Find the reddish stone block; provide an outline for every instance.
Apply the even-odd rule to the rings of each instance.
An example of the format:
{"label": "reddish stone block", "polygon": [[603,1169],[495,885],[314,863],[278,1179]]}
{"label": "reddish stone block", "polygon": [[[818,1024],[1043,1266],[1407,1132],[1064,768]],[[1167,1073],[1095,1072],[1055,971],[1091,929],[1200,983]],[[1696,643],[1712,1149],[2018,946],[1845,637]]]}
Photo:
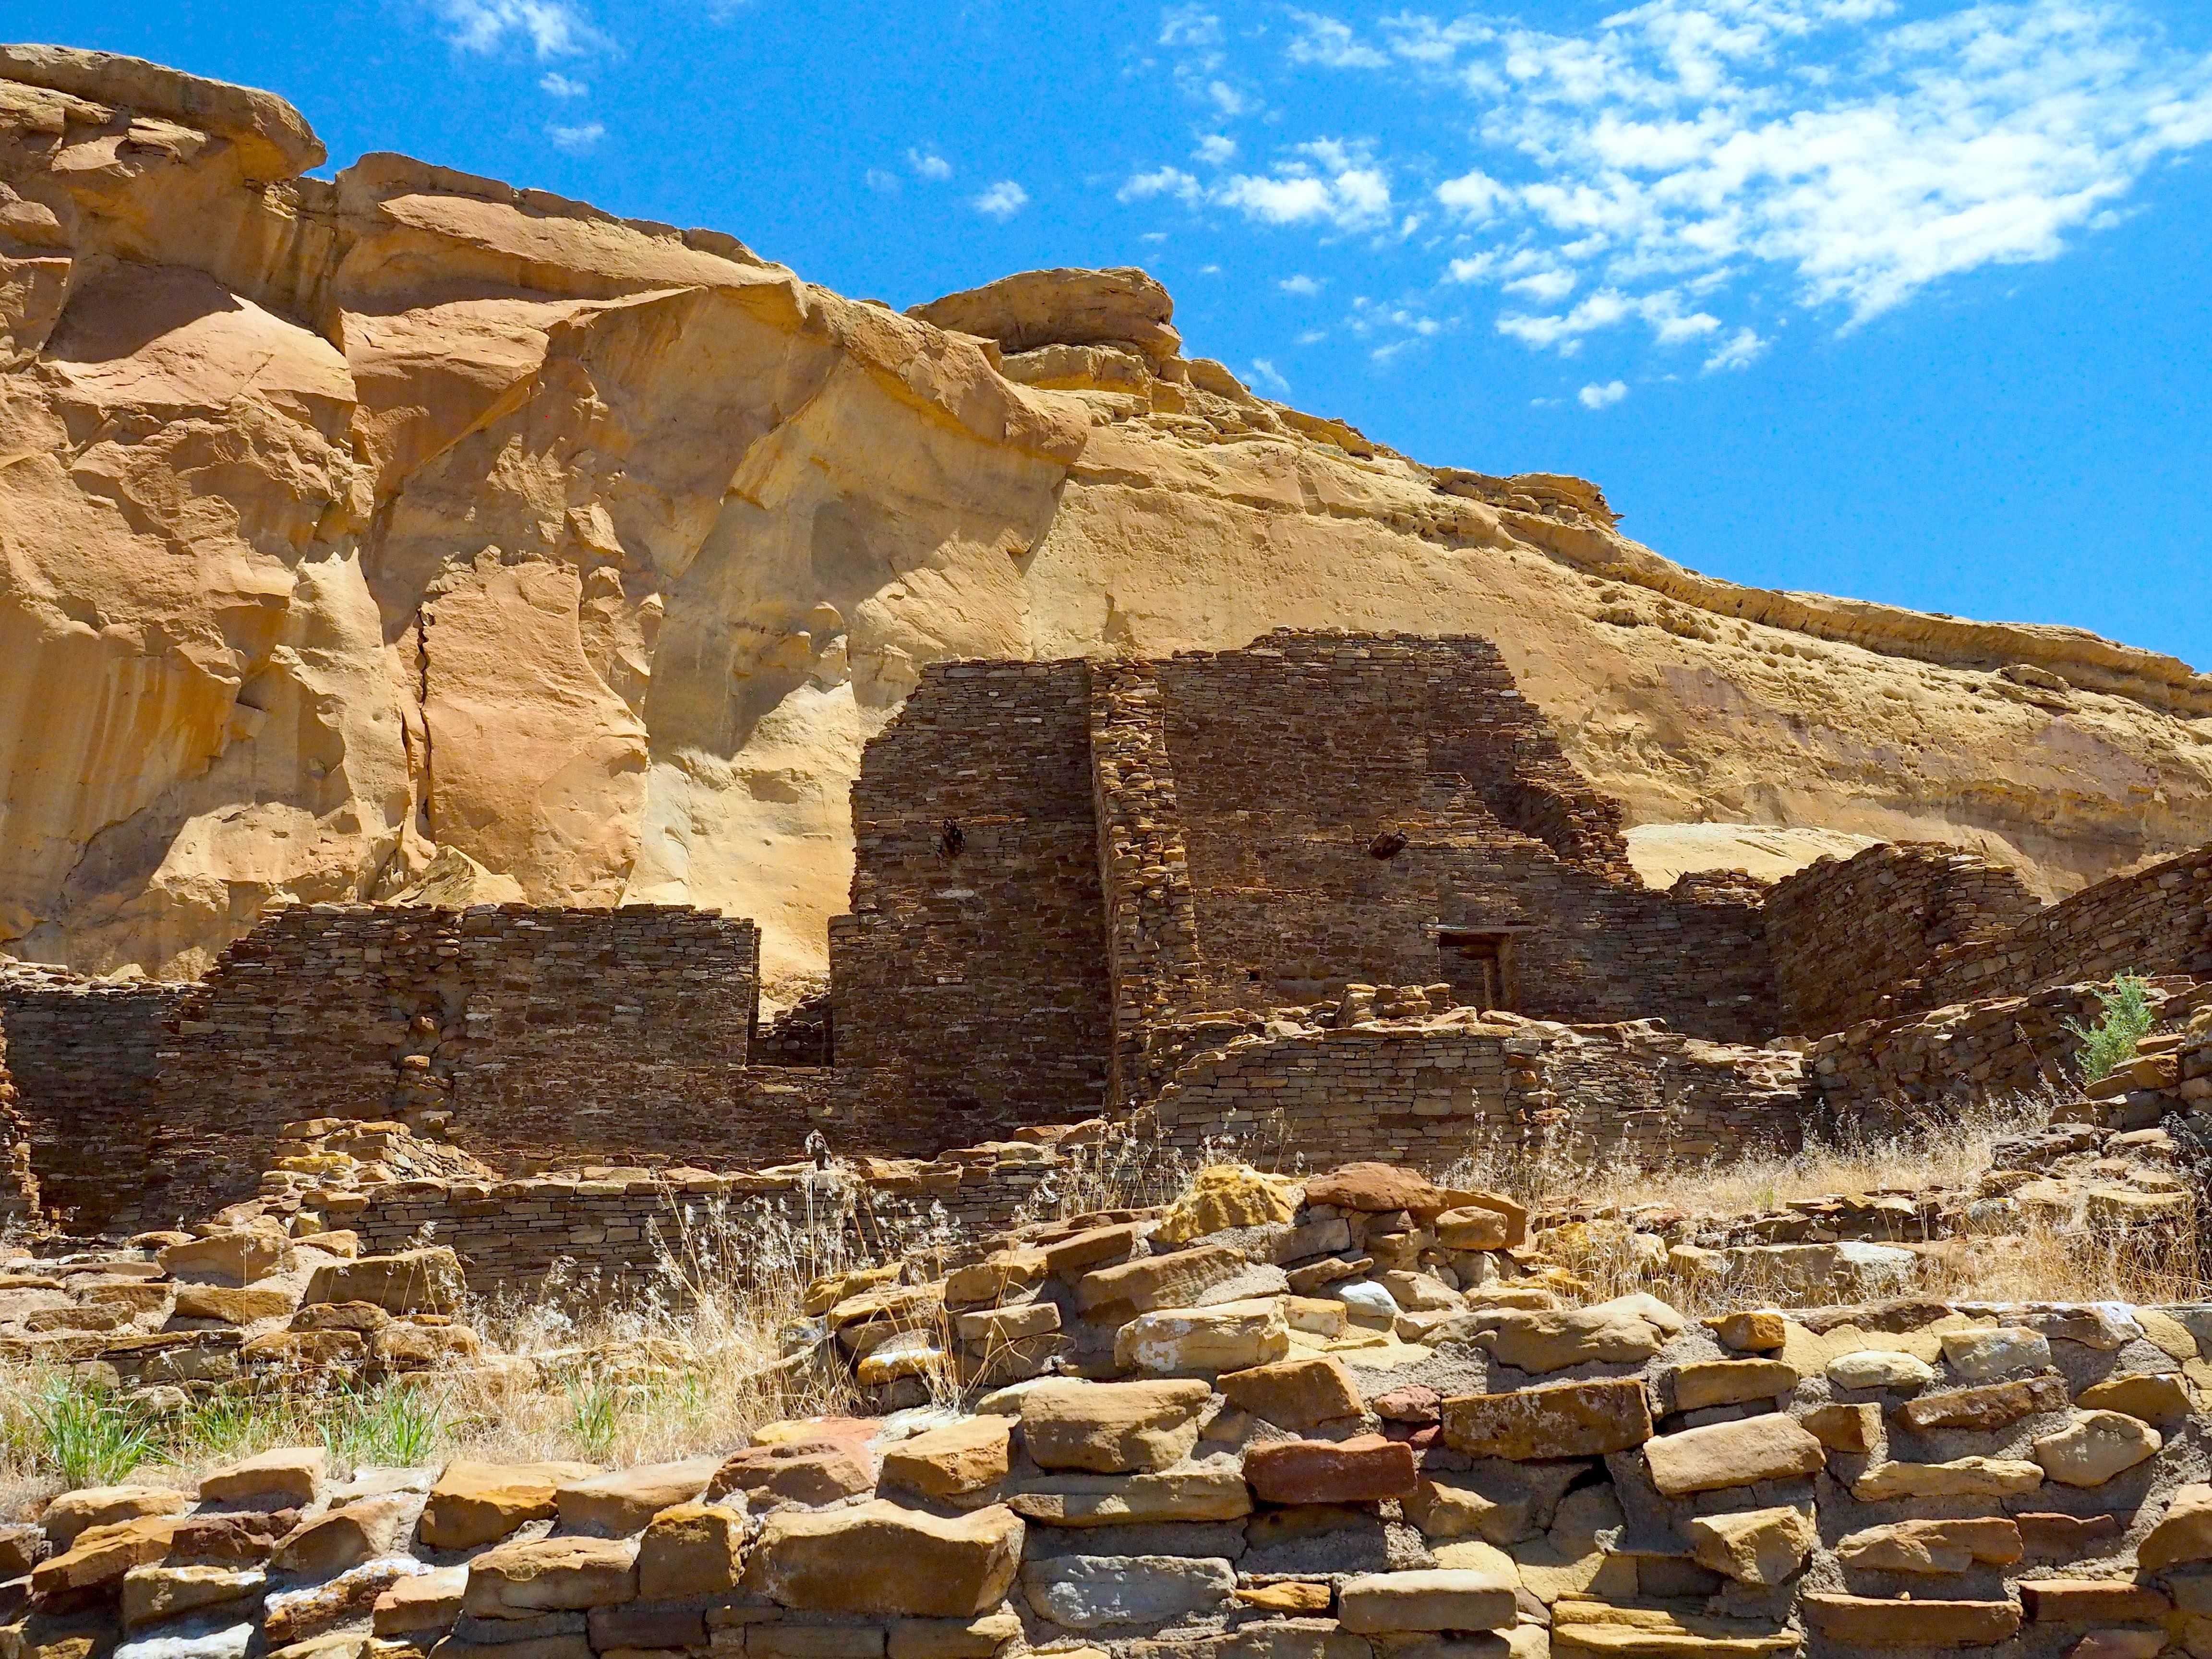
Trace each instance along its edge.
{"label": "reddish stone block", "polygon": [[1342,1442],[1296,1441],[1255,1444],[1246,1449],[1244,1468],[1246,1480],[1259,1498],[1268,1503],[1294,1504],[1372,1502],[1413,1496],[1418,1489],[1418,1476],[1413,1446],[1370,1433]]}

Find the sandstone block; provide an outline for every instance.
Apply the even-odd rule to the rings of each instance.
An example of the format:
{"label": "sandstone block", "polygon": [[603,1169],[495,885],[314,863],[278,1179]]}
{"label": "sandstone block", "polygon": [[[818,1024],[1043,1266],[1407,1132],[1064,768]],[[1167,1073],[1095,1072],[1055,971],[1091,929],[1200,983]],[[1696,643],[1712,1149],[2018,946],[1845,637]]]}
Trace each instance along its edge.
{"label": "sandstone block", "polygon": [[703,1597],[650,1602],[641,1597],[636,1601],[592,1608],[586,1615],[586,1630],[593,1651],[697,1649],[707,1647],[710,1642]]}
{"label": "sandstone block", "polygon": [[1644,1451],[1654,1483],[1663,1494],[1674,1496],[1808,1475],[1825,1467],[1825,1451],[1819,1440],[1788,1415],[1777,1413],[1694,1428],[1647,1441]]}
{"label": "sandstone block", "polygon": [[1478,1538],[1495,1546],[1512,1545],[1529,1540],[1549,1527],[1567,1486],[1588,1465],[1574,1462],[1516,1463],[1484,1458],[1465,1474],[1424,1474],[1413,1496],[1403,1501],[1403,1517],[1431,1540]]}
{"label": "sandstone block", "polygon": [[1505,1249],[1510,1231],[1509,1218],[1502,1212],[1485,1207],[1471,1206],[1444,1211],[1437,1215],[1432,1227],[1440,1246],[1445,1249],[1486,1251]]}
{"label": "sandstone block", "polygon": [[1027,1520],[1064,1528],[1169,1522],[1231,1522],[1252,1513],[1251,1492],[1242,1474],[1235,1468],[1214,1468],[1183,1472],[1115,1476],[1081,1474],[1047,1476],[1027,1484],[1006,1500],[1009,1507]]}
{"label": "sandstone block", "polygon": [[1649,1440],[1653,1431],[1649,1405],[1641,1381],[1627,1378],[1540,1386],[1509,1393],[1457,1397],[1443,1401],[1443,1437],[1452,1448],[1474,1455],[1522,1461],[1589,1456],[1631,1449]]}
{"label": "sandstone block", "polygon": [[2069,1401],[2064,1378],[2051,1374],[1922,1395],[1903,1403],[1896,1411],[1899,1419],[1917,1433],[1942,1427],[1990,1431],[2039,1413],[2065,1410]]}
{"label": "sandstone block", "polygon": [[636,1540],[558,1537],[501,1545],[471,1559],[463,1610],[477,1618],[499,1619],[523,1613],[588,1609],[635,1600],[638,1589]]}
{"label": "sandstone block", "polygon": [[2017,1326],[1944,1332],[1941,1339],[1945,1359],[1960,1376],[1972,1381],[1992,1380],[2017,1370],[2048,1368],[2052,1360],[2048,1340],[2039,1332]]}
{"label": "sandstone block", "polygon": [[1145,1256],[1085,1273],[1076,1284],[1078,1309],[1083,1312],[1122,1304],[1139,1312],[1187,1305],[1207,1291],[1242,1273],[1248,1266],[1241,1254],[1223,1245],[1204,1245],[1166,1255]]}
{"label": "sandstone block", "polygon": [[1502,1363],[1527,1372],[1541,1373],[1594,1362],[1632,1363],[1649,1358],[1684,1322],[1680,1316],[1650,1297],[1632,1296],[1577,1309],[1522,1310],[1489,1308],[1468,1315],[1461,1328]]}
{"label": "sandstone block", "polygon": [[2161,1620],[2173,1611],[2173,1603],[2154,1587],[2126,1581],[2098,1580],[2022,1579],[2018,1586],[2026,1615],[2036,1623],[2119,1623]]}
{"label": "sandstone block", "polygon": [[1799,1420],[1827,1449],[1854,1453],[1875,1451],[1882,1443],[1881,1407],[1871,1402],[1832,1404],[1815,1408]]}
{"label": "sandstone block", "polygon": [[971,1619],[900,1620],[888,1626],[887,1659],[989,1659],[1023,1634],[1019,1616],[1009,1611],[1001,1611]]}
{"label": "sandstone block", "polygon": [[2076,1402],[2086,1409],[2122,1412],[2148,1423],[2169,1428],[2185,1421],[2193,1408],[2188,1389],[2179,1376],[2166,1373],[2144,1373],[2108,1379],[2083,1389]]}
{"label": "sandstone block", "polygon": [[1813,1593],[1802,1597],[1801,1605],[1808,1626],[1823,1635],[1856,1646],[1948,1647],[1993,1645],[2017,1633],[2021,1624],[2020,1609],[2012,1601],[1894,1601],[1844,1595]]}
{"label": "sandstone block", "polygon": [[1527,1243],[1528,1212],[1525,1206],[1504,1194],[1480,1188],[1451,1188],[1443,1191],[1447,1208],[1437,1215],[1436,1224],[1443,1223],[1444,1215],[1474,1209],[1487,1209],[1504,1217],[1506,1231],[1503,1248],[1516,1248]]}
{"label": "sandstone block", "polygon": [[125,1629],[135,1629],[170,1620],[189,1613],[261,1598],[267,1587],[267,1574],[259,1568],[232,1568],[212,1565],[149,1565],[129,1568],[122,1580],[121,1613]]}
{"label": "sandstone block", "polygon": [[717,1473],[720,1460],[708,1458],[639,1467],[560,1481],[555,1490],[556,1510],[562,1531],[589,1536],[611,1538],[638,1534],[662,1510],[697,1499]]}
{"label": "sandstone block", "polygon": [[1289,1328],[1281,1297],[1221,1303],[1208,1307],[1160,1310],[1139,1315],[1117,1331],[1115,1350],[1116,1366],[1162,1374],[1235,1370],[1281,1360],[1290,1351]]}
{"label": "sandstone block", "polygon": [[777,1501],[817,1505],[872,1490],[877,1477],[866,1444],[844,1433],[825,1432],[806,1437],[738,1449],[725,1460],[707,1486],[703,1498],[711,1504],[739,1493],[756,1509]]}
{"label": "sandstone block", "polygon": [[442,1246],[325,1264],[313,1271],[303,1300],[310,1304],[368,1302],[394,1314],[419,1313],[451,1314],[459,1306],[466,1285],[458,1258],[451,1249]]}
{"label": "sandstone block", "polygon": [[1723,1346],[1740,1352],[1765,1352],[1783,1348],[1787,1339],[1787,1322],[1778,1310],[1748,1310],[1707,1318],[1703,1322],[1712,1330]]}
{"label": "sandstone block", "polygon": [[574,1463],[506,1465],[458,1461],[447,1465],[433,1486],[417,1530],[422,1542],[438,1549],[465,1549],[497,1541],[528,1522],[556,1516],[559,1484],[598,1473],[592,1466]]}
{"label": "sandstone block", "polygon": [[817,1612],[913,1617],[969,1617],[990,1611],[1004,1598],[1019,1565],[1024,1524],[1008,1508],[994,1506],[952,1519],[939,1518],[878,1499],[854,1507],[817,1512],[781,1510],[769,1516],[747,1564],[745,1583],[783,1607]]}
{"label": "sandstone block", "polygon": [[1712,1407],[1778,1398],[1790,1393],[1798,1382],[1796,1369],[1778,1359],[1744,1359],[1696,1362],[1677,1366],[1671,1376],[1675,1408],[1685,1413]]}
{"label": "sandstone block", "polygon": [[412,1496],[392,1494],[343,1504],[299,1526],[283,1539],[274,1554],[275,1565],[288,1573],[325,1578],[369,1560],[403,1552],[421,1505]]}
{"label": "sandstone block", "polygon": [[40,1522],[47,1540],[56,1551],[67,1550],[79,1535],[89,1528],[143,1517],[178,1514],[192,1507],[193,1495],[174,1488],[118,1486],[76,1489],[53,1498],[40,1515]]}
{"label": "sandstone block", "polygon": [[750,1522],[741,1504],[682,1504],[672,1506],[654,1516],[641,1535],[637,1561],[640,1596],[648,1600],[726,1595],[739,1583]]}
{"label": "sandstone block", "polygon": [[456,1565],[396,1580],[380,1595],[372,1610],[372,1627],[376,1635],[386,1638],[421,1637],[448,1631],[461,1615],[468,1574],[467,1567]]}
{"label": "sandstone block", "polygon": [[1089,1229],[1040,1245],[1047,1275],[1065,1279],[1102,1264],[1119,1261],[1136,1253],[1151,1235],[1151,1224],[1123,1223]]}
{"label": "sandstone block", "polygon": [[744,1649],[748,1659],[884,1659],[888,1634],[881,1625],[805,1625],[760,1624],[746,1630]]}
{"label": "sandstone block", "polygon": [[931,1431],[888,1448],[883,1455],[879,1484],[885,1490],[902,1490],[935,1498],[951,1498],[985,1490],[1006,1478],[1011,1461],[1012,1420],[999,1416],[979,1416]]}
{"label": "sandstone block", "polygon": [[1244,1164],[1216,1164],[1200,1170],[1187,1185],[1184,1192],[1162,1218],[1156,1236],[1166,1243],[1181,1244],[1231,1229],[1289,1223],[1297,1212],[1300,1189],[1288,1179],[1263,1174]]}
{"label": "sandstone block", "polygon": [[1884,1462],[1869,1468],[1851,1484],[1852,1495],[1863,1503],[1927,1497],[2000,1497],[2018,1495],[2034,1491],[2041,1485],[2045,1471],[2035,1463],[2009,1459],[1970,1456],[1940,1463]]}
{"label": "sandstone block", "polygon": [[2108,1553],[2121,1531],[2118,1516],[2108,1513],[2081,1516],[2051,1513],[2020,1512],[2013,1516],[2021,1534],[2025,1554],[2032,1557],[2051,1559],[2073,1559]]}
{"label": "sandstone block", "polygon": [[68,1549],[37,1564],[31,1572],[31,1589],[35,1596],[55,1596],[68,1591],[118,1584],[131,1568],[160,1563],[167,1555],[179,1521],[170,1516],[146,1516],[87,1528],[75,1537]]}
{"label": "sandstone block", "polygon": [[252,1500],[270,1500],[279,1504],[303,1506],[313,1503],[327,1474],[328,1452],[324,1447],[278,1449],[237,1462],[204,1478],[198,1490],[202,1502],[239,1503]]}
{"label": "sandstone block", "polygon": [[161,1249],[155,1257],[165,1272],[180,1280],[198,1280],[234,1286],[245,1286],[286,1269],[295,1256],[294,1246],[283,1235],[270,1231],[237,1230],[220,1231]]}
{"label": "sandstone block", "polygon": [[21,1522],[0,1523],[0,1583],[26,1576],[48,1553],[48,1541],[43,1530],[34,1524]]}
{"label": "sandstone block", "polygon": [[1900,1389],[1921,1388],[1935,1380],[1936,1373],[1931,1365],[1911,1354],[1897,1351],[1869,1349],[1839,1355],[1829,1361],[1825,1370],[1829,1380],[1838,1387],[1857,1389]]}
{"label": "sandstone block", "polygon": [[269,1560],[282,1540],[297,1528],[301,1511],[296,1509],[221,1510],[176,1517],[168,1557],[169,1562],[259,1563]]}
{"label": "sandstone block", "polygon": [[1049,1275],[1047,1255],[1042,1250],[1027,1248],[995,1251],[981,1261],[957,1269],[947,1276],[944,1288],[945,1304],[950,1308],[968,1308],[981,1304],[994,1304],[1024,1291]]}
{"label": "sandstone block", "polygon": [[2087,1487],[2099,1485],[2157,1455],[2164,1442],[2158,1431],[2137,1418],[2118,1411],[2093,1411],[2082,1413],[2065,1429],[2034,1439],[2032,1454],[2051,1480],[2070,1486]]}
{"label": "sandstone block", "polygon": [[1364,1634],[1386,1634],[1402,1632],[1499,1630],[1512,1627],[1518,1617],[1516,1586],[1499,1575],[1474,1571],[1443,1569],[1366,1575],[1346,1581],[1339,1592],[1339,1621],[1345,1630]]}
{"label": "sandstone block", "polygon": [[1218,1376],[1217,1385],[1231,1407],[1283,1429],[1303,1431],[1325,1422],[1360,1416],[1362,1405],[1359,1389],[1342,1362],[1330,1355],[1261,1365]]}
{"label": "sandstone block", "polygon": [[959,1341],[972,1346],[1005,1343],[1052,1334],[1061,1328],[1060,1310],[1054,1302],[1041,1301],[957,1313],[953,1317],[954,1334]]}
{"label": "sandstone block", "polygon": [[1375,1162],[1351,1163],[1306,1182],[1306,1203],[1373,1214],[1401,1210],[1433,1215],[1450,1206],[1443,1193],[1416,1171]]}
{"label": "sandstone block", "polygon": [[263,1635],[272,1649],[309,1641],[346,1625],[373,1617],[374,1606],[391,1585],[402,1577],[417,1576],[425,1570],[410,1558],[394,1556],[362,1563],[319,1583],[270,1595],[263,1609]]}
{"label": "sandstone block", "polygon": [[1966,1571],[1975,1564],[2006,1565],[2021,1559],[2023,1549],[2020,1527],[2008,1517],[1980,1519],[1914,1519],[1855,1532],[1838,1540],[1835,1553],[1844,1565],[1870,1571],[1949,1576]]}
{"label": "sandstone block", "polygon": [[1412,1446],[1371,1433],[1341,1442],[1310,1441],[1271,1442],[1249,1446],[1244,1455],[1245,1479],[1261,1500],[1278,1504],[1352,1504],[1413,1497],[1419,1483]]}
{"label": "sandstone block", "polygon": [[1199,1415],[1212,1393],[1206,1382],[1194,1379],[1107,1383],[1050,1382],[1034,1388],[1023,1397],[1020,1423],[1029,1455],[1040,1468],[1112,1474],[1162,1469],[1188,1455],[1197,1441]]}
{"label": "sandstone block", "polygon": [[297,1291],[260,1285],[235,1286],[190,1283],[176,1285],[174,1312],[179,1317],[212,1320],[242,1327],[268,1319],[290,1316],[300,1300]]}
{"label": "sandstone block", "polygon": [[1705,1566],[1737,1582],[1755,1586],[1778,1585],[1797,1572],[1820,1537],[1813,1517],[1796,1507],[1779,1506],[1734,1513],[1692,1516],[1683,1523],[1696,1559]]}
{"label": "sandstone block", "polygon": [[2165,1514],[2137,1547],[2137,1562],[2144,1571],[2154,1571],[2177,1564],[2212,1560],[2212,1485],[2190,1484],[2175,1488]]}
{"label": "sandstone block", "polygon": [[1112,1557],[1070,1555],[1025,1562],[1020,1577],[1025,1599],[1036,1615],[1064,1628],[1087,1631],[1124,1626],[1153,1625],[1218,1610],[1229,1603],[1237,1582],[1235,1570],[1226,1559],[1160,1555]]}

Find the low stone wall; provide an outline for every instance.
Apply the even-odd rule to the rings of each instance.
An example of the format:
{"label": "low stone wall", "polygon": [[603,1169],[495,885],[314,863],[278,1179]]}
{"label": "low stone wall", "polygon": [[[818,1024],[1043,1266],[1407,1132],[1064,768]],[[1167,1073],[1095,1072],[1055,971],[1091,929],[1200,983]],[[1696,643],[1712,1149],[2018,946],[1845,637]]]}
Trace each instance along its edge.
{"label": "low stone wall", "polygon": [[1705,1157],[1732,1145],[1792,1145],[1802,1133],[1801,1058],[1790,1050],[1748,1048],[1703,1042],[1639,1024],[1577,1028],[1537,1022],[1498,1023],[1453,1016],[1436,1024],[1384,1023],[1276,1036],[1248,1036],[1192,1057],[1162,1091],[1154,1108],[1161,1134],[1176,1146],[1194,1152],[1210,1142],[1231,1139],[1259,1156],[1288,1155],[1317,1167],[1346,1160],[1376,1159],[1437,1170],[1468,1155],[1626,1156],[1646,1166]]}
{"label": "low stone wall", "polygon": [[116,983],[39,964],[10,963],[0,968],[0,1018],[9,1033],[9,1059],[44,1207],[64,1212],[80,1231],[104,1227],[131,1198],[131,1186],[148,1170],[157,1118],[156,1057],[170,1038],[164,1026],[194,987],[179,983]]}
{"label": "low stone wall", "polygon": [[674,1291],[663,1263],[704,1261],[757,1274],[793,1270],[802,1279],[841,1249],[869,1261],[1011,1226],[1057,1164],[1049,1146],[1015,1143],[962,1150],[933,1164],[779,1169],[763,1172],[714,1172],[692,1169],[590,1170],[507,1182],[413,1180],[303,1197],[331,1225],[356,1232],[365,1254],[388,1254],[428,1243],[454,1249],[474,1292],[564,1295],[656,1281]]}
{"label": "low stone wall", "polygon": [[[2080,1088],[2075,1060],[2081,1044],[2068,1025],[2093,1026],[2102,1013],[2095,984],[2054,987],[2033,995],[1983,999],[1881,1021],[1866,1021],[1815,1042],[1805,1053],[1807,1082],[1827,1122],[1881,1132],[1905,1127],[1938,1108],[1948,1110],[2014,1097],[2073,1097]],[[2212,1000],[2212,986],[2173,977],[2154,981],[2153,994],[2163,1019],[2180,1018]]]}

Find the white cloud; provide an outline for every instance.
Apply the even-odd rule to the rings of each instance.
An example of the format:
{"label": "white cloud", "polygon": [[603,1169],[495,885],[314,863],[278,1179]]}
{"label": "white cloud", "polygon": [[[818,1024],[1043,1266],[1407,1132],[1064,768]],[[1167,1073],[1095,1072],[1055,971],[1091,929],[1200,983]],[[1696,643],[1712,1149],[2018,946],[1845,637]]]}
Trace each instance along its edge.
{"label": "white cloud", "polygon": [[1186,4],[1164,9],[1158,42],[1160,46],[1187,47],[1216,46],[1223,40],[1219,17],[1200,4]]}
{"label": "white cloud", "polygon": [[995,182],[973,198],[971,204],[976,211],[1003,222],[1009,220],[1026,205],[1030,199],[1027,192],[1018,182],[1010,179]]}
{"label": "white cloud", "polygon": [[1577,394],[1577,399],[1584,408],[1595,410],[1617,404],[1627,396],[1629,389],[1623,380],[1616,379],[1608,383],[1584,385]]}
{"label": "white cloud", "polygon": [[[1264,224],[1374,233],[1413,219],[1392,191],[1423,174],[1446,232],[1436,243],[1448,283],[1500,285],[1509,298],[1497,326],[1531,347],[1570,352],[1592,331],[1636,321],[1658,346],[1699,345],[1710,370],[1745,367],[1769,343],[1748,319],[1791,304],[1852,327],[1962,274],[2051,259],[2127,215],[2127,199],[2153,169],[2212,143],[2212,55],[2172,40],[2154,0],[1623,0],[1585,27],[1542,27],[1553,9],[1492,8],[1456,17],[1379,9],[1291,9],[1280,64],[1357,120],[1380,98],[1442,97],[1415,157],[1322,140],[1206,188],[1204,199]],[[1192,97],[1227,84],[1227,67],[1185,86]],[[1316,68],[1352,78],[1315,82]],[[1224,40],[1212,12],[1208,45]]]}
{"label": "white cloud", "polygon": [[883,169],[869,168],[864,175],[864,184],[871,191],[882,194],[896,194],[901,190],[901,182],[897,176]]}
{"label": "white cloud", "polygon": [[1193,206],[1203,198],[1203,190],[1195,176],[1168,166],[1152,173],[1134,176],[1127,180],[1116,192],[1117,199],[1126,204],[1165,195]]}
{"label": "white cloud", "polygon": [[1231,118],[1251,112],[1256,105],[1248,95],[1223,80],[1216,79],[1206,82],[1205,94],[1222,118]]}
{"label": "white cloud", "polygon": [[1329,138],[1306,143],[1268,175],[1237,175],[1225,181],[1214,194],[1214,200],[1243,211],[1249,218],[1273,224],[1322,223],[1343,230],[1370,229],[1389,221],[1393,204],[1387,173],[1361,149]]}
{"label": "white cloud", "polygon": [[1236,141],[1222,134],[1201,135],[1193,153],[1194,159],[1211,166],[1224,166],[1234,158],[1238,149]]}
{"label": "white cloud", "polygon": [[538,82],[539,88],[550,95],[564,100],[571,100],[589,96],[589,85],[556,72],[548,72]]}
{"label": "white cloud", "polygon": [[1310,297],[1320,294],[1322,284],[1314,277],[1303,274],[1297,274],[1279,282],[1278,286],[1284,293],[1299,296]]}
{"label": "white cloud", "polygon": [[1708,372],[1745,368],[1764,353],[1768,343],[1752,327],[1742,327],[1705,361],[1703,367]]}
{"label": "white cloud", "polygon": [[603,48],[609,43],[582,12],[567,0],[435,0],[437,11],[448,26],[450,42],[461,50],[485,54],[501,50],[512,40],[526,41],[538,58],[579,54]]}
{"label": "white cloud", "polygon": [[580,154],[595,148],[606,134],[603,123],[593,121],[576,125],[549,125],[545,130],[549,140],[557,148],[568,152]]}
{"label": "white cloud", "polygon": [[951,164],[933,149],[910,148],[907,153],[908,164],[917,176],[931,181],[941,181],[951,178],[954,170]]}
{"label": "white cloud", "polygon": [[1391,60],[1385,52],[1359,40],[1349,27],[1335,20],[1308,12],[1292,11],[1303,31],[1288,50],[1291,61],[1341,69],[1385,69]]}
{"label": "white cloud", "polygon": [[1280,398],[1288,396],[1291,390],[1290,385],[1271,360],[1254,357],[1250,362],[1246,378],[1249,383],[1261,386]]}

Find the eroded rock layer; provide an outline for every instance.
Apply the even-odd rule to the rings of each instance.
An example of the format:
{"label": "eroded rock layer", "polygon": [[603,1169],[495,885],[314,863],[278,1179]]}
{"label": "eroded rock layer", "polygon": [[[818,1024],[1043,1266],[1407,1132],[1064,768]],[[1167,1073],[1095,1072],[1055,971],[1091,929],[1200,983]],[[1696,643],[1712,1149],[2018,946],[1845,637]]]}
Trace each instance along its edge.
{"label": "eroded rock layer", "polygon": [[1974,623],[1703,579],[1622,538],[1601,494],[1571,478],[1502,478],[1416,464],[1338,424],[1255,398],[1217,363],[1183,357],[1165,291],[1140,272],[1035,272],[900,314],[813,287],[724,234],[647,223],[386,154],[313,180],[323,148],[283,100],[120,58],[22,46],[0,52],[0,946],[82,968],[196,973],[271,899],[388,898],[449,853],[541,904],[690,902],[758,919],[770,994],[821,969],[825,918],[843,907],[852,856],[846,799],[860,753],[931,661],[1233,647],[1278,626],[1478,633],[1494,639],[1579,768],[1643,825],[1712,822],[1967,842],[2009,864],[2045,895],[2212,836],[2212,683],[2179,663],[2065,629]]}

